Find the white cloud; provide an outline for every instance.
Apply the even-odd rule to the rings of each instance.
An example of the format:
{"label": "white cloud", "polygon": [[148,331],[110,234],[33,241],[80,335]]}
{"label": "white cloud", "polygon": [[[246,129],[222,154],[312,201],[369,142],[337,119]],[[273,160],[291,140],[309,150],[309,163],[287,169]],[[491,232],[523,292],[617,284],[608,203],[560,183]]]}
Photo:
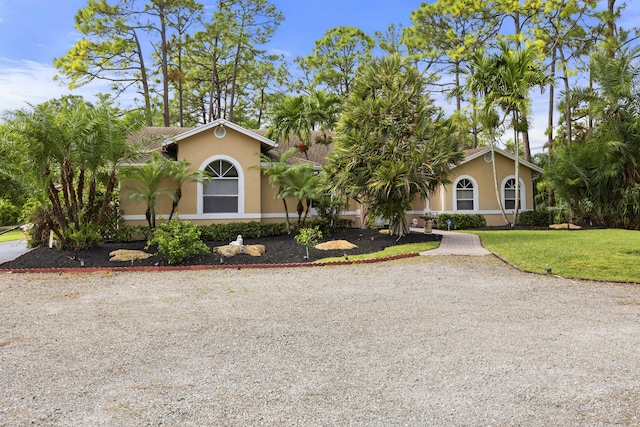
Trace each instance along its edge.
{"label": "white cloud", "polygon": [[269,53],[277,55],[281,55],[286,58],[292,57],[292,55],[291,51],[275,48],[271,48],[267,50]]}
{"label": "white cloud", "polygon": [[0,112],[28,107],[28,104],[36,105],[61,96],[71,94],[84,96],[87,100],[94,100],[96,92],[109,92],[108,87],[93,84],[71,91],[64,85],[53,80],[56,70],[53,66],[27,60],[18,61],[0,57],[0,91],[3,95],[0,101]]}

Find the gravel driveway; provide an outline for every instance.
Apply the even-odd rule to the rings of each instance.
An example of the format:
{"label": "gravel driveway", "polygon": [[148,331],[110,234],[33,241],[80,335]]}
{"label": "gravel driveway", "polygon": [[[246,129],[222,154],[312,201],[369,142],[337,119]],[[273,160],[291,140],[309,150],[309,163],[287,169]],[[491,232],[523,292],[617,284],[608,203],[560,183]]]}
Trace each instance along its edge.
{"label": "gravel driveway", "polygon": [[490,257],[422,257],[376,264],[313,268],[127,273],[59,274],[0,274],[0,425],[5,426],[405,426],[573,426],[640,425],[640,286],[582,282],[521,273]]}

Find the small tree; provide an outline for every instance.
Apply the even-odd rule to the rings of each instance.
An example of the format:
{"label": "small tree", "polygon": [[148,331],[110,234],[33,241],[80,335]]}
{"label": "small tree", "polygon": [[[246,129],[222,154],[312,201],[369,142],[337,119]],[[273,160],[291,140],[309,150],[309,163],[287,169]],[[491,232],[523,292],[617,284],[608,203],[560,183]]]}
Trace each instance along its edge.
{"label": "small tree", "polygon": [[305,259],[309,260],[309,249],[314,246],[318,243],[318,239],[323,237],[322,233],[320,230],[319,226],[311,228],[304,228],[300,229],[298,233],[295,237],[295,240],[300,244],[304,245],[306,250],[306,255]]}

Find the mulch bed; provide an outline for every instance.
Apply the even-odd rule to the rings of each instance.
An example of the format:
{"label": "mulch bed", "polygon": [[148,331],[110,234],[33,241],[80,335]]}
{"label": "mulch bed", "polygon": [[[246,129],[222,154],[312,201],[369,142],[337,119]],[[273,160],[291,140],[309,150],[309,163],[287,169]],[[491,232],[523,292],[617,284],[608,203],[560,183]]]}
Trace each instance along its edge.
{"label": "mulch bed", "polygon": [[[332,240],[347,240],[359,247],[347,251],[339,250],[324,250],[310,249],[310,260],[305,259],[305,248],[294,240],[294,234],[275,237],[243,240],[245,245],[263,244],[267,250],[261,257],[255,257],[245,254],[240,254],[230,258],[225,258],[211,254],[194,258],[179,265],[185,266],[214,265],[283,264],[303,263],[329,257],[339,257],[376,252],[393,245],[440,240],[441,236],[436,234],[411,233],[398,241],[394,238],[375,230],[351,229],[343,229],[335,231],[318,242],[324,242]],[[157,254],[143,260],[109,262],[110,252],[119,249],[132,249],[155,253],[157,249],[152,247],[146,251],[144,241],[124,243],[104,243],[98,247],[80,251],[63,250],[40,247],[11,261],[0,264],[0,269],[11,270],[61,268],[79,268],[83,262],[85,268],[93,268],[163,266],[168,265],[165,257]],[[206,242],[210,248],[229,244],[229,242]]]}

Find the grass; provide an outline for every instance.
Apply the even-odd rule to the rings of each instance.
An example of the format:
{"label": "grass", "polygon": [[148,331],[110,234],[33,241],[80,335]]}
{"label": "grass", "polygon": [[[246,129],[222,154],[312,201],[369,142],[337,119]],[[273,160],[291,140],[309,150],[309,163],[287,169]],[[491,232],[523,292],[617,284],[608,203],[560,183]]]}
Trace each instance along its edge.
{"label": "grass", "polygon": [[[438,241],[430,241],[432,242],[417,243],[391,246],[386,248],[382,251],[368,254],[353,255],[349,255],[347,250],[348,259],[356,261],[360,260],[369,259],[382,258],[395,255],[416,252],[420,252],[434,249],[438,247],[440,242]],[[332,257],[330,258],[325,258],[314,261],[315,262],[326,262],[343,261],[345,257]]]}
{"label": "grass", "polygon": [[631,230],[611,229],[603,230],[555,230],[533,231],[517,230],[495,231],[476,231],[472,233],[479,235],[485,248],[497,254],[523,269],[544,274],[548,266],[554,274],[567,277],[635,282],[640,282],[640,232]]}
{"label": "grass", "polygon": [[4,242],[18,240],[22,239],[24,236],[21,230],[17,229],[19,230],[14,230],[0,235],[0,242]]}

